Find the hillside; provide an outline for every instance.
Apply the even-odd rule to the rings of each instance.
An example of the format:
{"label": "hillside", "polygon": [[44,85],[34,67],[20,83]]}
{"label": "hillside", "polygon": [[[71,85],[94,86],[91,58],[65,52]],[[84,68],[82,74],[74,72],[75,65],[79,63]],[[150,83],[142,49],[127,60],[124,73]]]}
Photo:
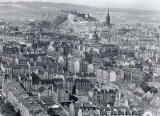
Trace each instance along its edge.
{"label": "hillside", "polygon": [[[0,2],[0,18],[10,20],[29,19],[39,19],[43,17],[41,16],[46,17],[44,18],[50,17],[53,19],[63,12],[60,11],[62,10],[71,9],[75,9],[81,12],[85,12],[86,14],[88,13],[96,15],[96,18],[100,20],[104,20],[106,16],[106,14],[107,8],[110,6],[106,6],[106,9],[103,9],[92,7],[80,5],[70,4],[64,3],[60,3],[42,2]],[[130,21],[134,21],[138,22],[140,21],[144,22],[146,19],[150,20],[146,22],[159,22],[160,16],[159,17],[160,12],[159,11],[155,11],[149,10],[151,11],[144,10],[126,9],[116,8],[112,8],[110,9],[111,13],[110,12],[113,23],[126,22],[127,20]],[[153,21],[151,20],[154,19]]]}
{"label": "hillside", "polygon": [[50,15],[51,17],[55,17],[56,15],[61,13],[61,9],[77,9],[78,11],[89,12],[101,11],[102,10],[97,8],[85,6],[79,5],[70,4],[62,3],[58,3],[42,2],[10,2],[1,2],[0,5],[0,18],[11,19],[19,19],[23,17],[28,18],[41,18],[45,13],[45,17],[48,17]]}

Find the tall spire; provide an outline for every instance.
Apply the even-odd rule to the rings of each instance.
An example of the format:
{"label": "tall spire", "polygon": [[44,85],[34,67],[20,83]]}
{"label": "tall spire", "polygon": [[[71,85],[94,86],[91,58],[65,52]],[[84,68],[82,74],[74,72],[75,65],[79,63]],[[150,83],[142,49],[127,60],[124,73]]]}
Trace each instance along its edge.
{"label": "tall spire", "polygon": [[108,17],[109,15],[109,7],[108,9]]}
{"label": "tall spire", "polygon": [[109,10],[108,8],[108,13],[106,19],[106,25],[109,26],[110,26],[110,19]]}

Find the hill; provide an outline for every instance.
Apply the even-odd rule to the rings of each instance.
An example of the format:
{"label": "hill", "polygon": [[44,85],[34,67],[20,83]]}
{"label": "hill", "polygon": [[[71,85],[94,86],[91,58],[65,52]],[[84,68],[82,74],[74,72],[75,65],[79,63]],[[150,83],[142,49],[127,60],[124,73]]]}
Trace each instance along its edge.
{"label": "hill", "polygon": [[[106,6],[106,9],[103,8],[103,9],[87,6],[71,4],[63,3],[42,2],[0,2],[0,18],[9,20],[28,19],[38,19],[42,18],[42,16],[46,18],[49,17],[55,18],[56,17],[60,14],[62,13],[61,10],[72,9],[74,10],[75,9],[81,12],[89,13],[97,15],[97,17],[96,18],[100,20],[102,19],[103,21],[105,19],[107,8],[110,6]],[[154,11],[150,10],[150,11],[145,10],[127,9],[115,8],[111,8],[111,16],[113,23],[117,22],[118,21],[123,22],[127,20],[132,20],[138,22],[139,20],[143,22],[147,19],[148,19],[151,21],[153,20],[149,18],[154,18],[153,22],[159,22],[160,17],[159,16],[160,12],[158,11]]]}
{"label": "hill", "polygon": [[42,2],[0,2],[0,18],[9,19],[19,19],[23,17],[24,18],[41,18],[45,13],[45,17],[52,16],[50,17],[54,17],[58,15],[56,14],[60,14],[62,9],[75,9],[79,11],[88,12],[102,11],[102,9],[94,8],[95,7],[90,7],[86,6],[78,5],[64,3],[60,3]]}

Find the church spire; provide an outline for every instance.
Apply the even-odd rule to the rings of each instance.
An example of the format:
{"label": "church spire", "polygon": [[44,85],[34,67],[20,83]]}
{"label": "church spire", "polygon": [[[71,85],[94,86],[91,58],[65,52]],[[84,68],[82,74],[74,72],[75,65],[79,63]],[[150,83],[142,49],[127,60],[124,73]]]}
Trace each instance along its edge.
{"label": "church spire", "polygon": [[108,9],[108,17],[109,15],[109,7]]}
{"label": "church spire", "polygon": [[106,25],[109,26],[110,26],[110,17],[109,10],[108,8],[108,13],[106,19]]}

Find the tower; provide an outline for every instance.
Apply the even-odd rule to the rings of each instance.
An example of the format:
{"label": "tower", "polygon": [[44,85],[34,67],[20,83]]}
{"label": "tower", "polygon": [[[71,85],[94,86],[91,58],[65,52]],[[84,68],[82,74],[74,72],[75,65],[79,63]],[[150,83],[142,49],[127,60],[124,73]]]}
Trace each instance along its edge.
{"label": "tower", "polygon": [[95,30],[92,38],[95,43],[98,43],[99,42],[99,38],[97,32]]}
{"label": "tower", "polygon": [[106,19],[106,25],[109,26],[110,26],[110,19],[109,10],[108,8],[108,13]]}

